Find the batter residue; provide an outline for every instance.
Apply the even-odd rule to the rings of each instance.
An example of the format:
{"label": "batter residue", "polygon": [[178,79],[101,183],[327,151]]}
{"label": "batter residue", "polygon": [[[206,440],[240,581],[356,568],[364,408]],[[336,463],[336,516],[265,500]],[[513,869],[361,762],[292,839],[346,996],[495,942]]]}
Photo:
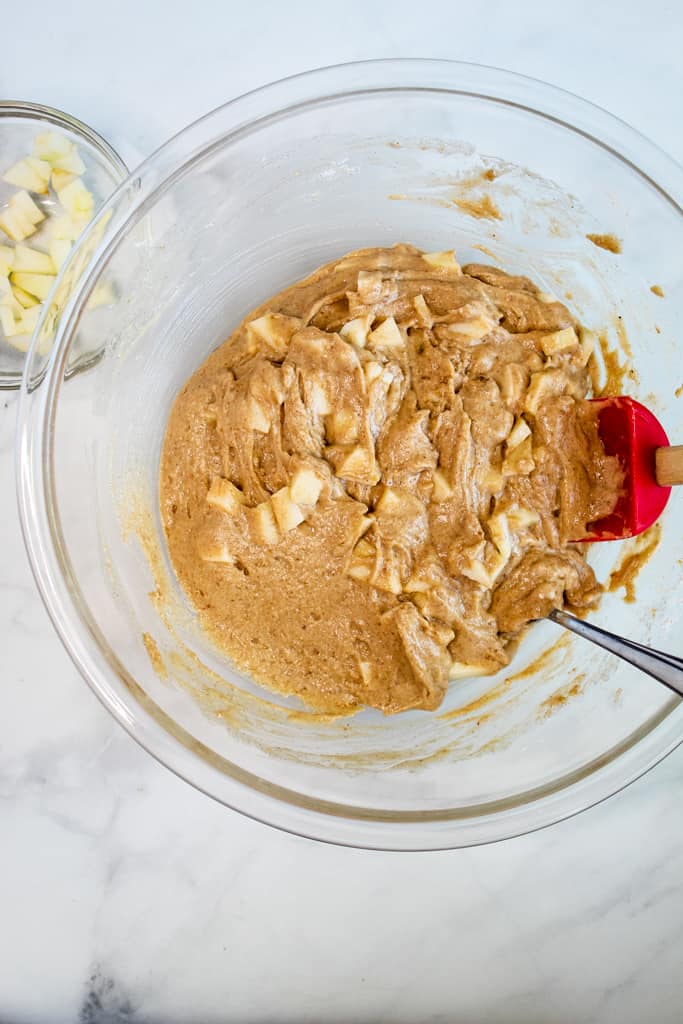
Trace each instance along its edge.
{"label": "batter residue", "polygon": [[162,454],[160,486],[163,521],[175,571],[209,632],[239,667],[267,686],[331,713],[367,704],[389,712],[439,706],[451,678],[495,672],[509,661],[511,644],[527,622],[565,604],[580,610],[595,604],[601,590],[578,542],[591,522],[613,511],[623,476],[615,459],[605,456],[587,396],[592,339],[561,305],[527,279],[484,265],[459,266],[451,252],[426,254],[408,244],[353,253],[287,289],[251,314],[185,385],[173,406]]}

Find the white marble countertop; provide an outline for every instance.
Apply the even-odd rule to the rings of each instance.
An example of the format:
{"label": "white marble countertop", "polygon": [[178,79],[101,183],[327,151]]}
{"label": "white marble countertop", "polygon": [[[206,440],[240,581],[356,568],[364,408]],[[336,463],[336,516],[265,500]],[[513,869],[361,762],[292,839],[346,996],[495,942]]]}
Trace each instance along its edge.
{"label": "white marble countertop", "polygon": [[[683,1019],[683,871],[683,748],[625,792],[590,812],[540,833],[486,848],[442,854],[378,854],[331,848],[277,833],[217,806],[156,764],[108,717],[70,663],[47,620],[27,567],[14,506],[12,456],[15,399],[0,392],[0,548],[0,1022],[215,1024],[219,1022],[455,1022],[496,1024],[677,1022]],[[9,97],[42,101],[76,114],[108,137],[131,166],[188,121],[246,89],[315,65],[376,56],[450,57],[503,66],[560,84],[614,111],[682,160],[680,43],[683,15],[673,0],[624,0],[612,10],[585,0],[562,6],[531,0],[480,4],[347,1],[335,15],[322,3],[232,3],[122,0],[113,5],[35,2],[4,14],[17,29],[0,63],[0,91]]]}

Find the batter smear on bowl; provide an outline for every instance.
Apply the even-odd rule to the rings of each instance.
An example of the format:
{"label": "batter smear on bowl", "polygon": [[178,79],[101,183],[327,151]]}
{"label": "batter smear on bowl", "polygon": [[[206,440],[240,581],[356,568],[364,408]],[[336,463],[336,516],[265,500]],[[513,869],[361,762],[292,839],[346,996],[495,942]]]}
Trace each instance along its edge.
{"label": "batter smear on bowl", "polygon": [[255,310],[186,383],[173,405],[162,453],[160,484],[162,515],[171,558],[180,582],[200,613],[202,624],[237,666],[265,685],[327,712],[343,712],[364,704],[392,713],[411,708],[435,709],[453,678],[495,672],[509,662],[511,643],[528,622],[564,605],[581,611],[594,605],[601,591],[579,543],[589,524],[614,510],[622,479],[620,466],[603,450],[587,395],[593,339],[562,306],[527,279],[484,265],[459,266],[452,252],[424,253],[409,245],[359,251],[323,267]]}

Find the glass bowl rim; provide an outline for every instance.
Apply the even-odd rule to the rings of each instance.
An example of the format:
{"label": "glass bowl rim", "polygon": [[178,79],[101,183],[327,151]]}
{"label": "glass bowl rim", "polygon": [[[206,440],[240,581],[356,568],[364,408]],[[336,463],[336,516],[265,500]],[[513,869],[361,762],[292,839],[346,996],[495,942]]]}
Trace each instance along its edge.
{"label": "glass bowl rim", "polygon": [[[176,134],[132,172],[103,206],[72,252],[75,258],[96,229],[102,235],[61,318],[46,370],[34,342],[29,350],[19,403],[16,445],[17,490],[22,530],[32,570],[45,604],[65,648],[94,693],[132,737],[157,760],[199,790],[247,816],[295,834],[340,845],[387,850],[449,849],[491,842],[523,834],[564,819],[612,795],[648,770],[683,740],[683,707],[671,706],[645,734],[549,786],[519,794],[517,804],[475,816],[464,812],[450,817],[401,820],[379,811],[370,816],[343,805],[328,805],[262,782],[235,766],[227,775],[224,762],[168,718],[125,672],[113,652],[104,650],[74,595],[60,546],[50,482],[52,422],[71,336],[87,297],[118,238],[176,177],[216,145],[228,145],[235,134],[276,116],[285,118],[306,104],[319,104],[328,98],[391,91],[444,91],[499,102],[551,120],[603,147],[657,189],[680,216],[683,193],[683,167],[620,119],[565,90],[513,72],[464,62],[414,59],[391,59],[335,65],[284,78],[238,97],[208,113]],[[117,216],[117,201],[129,188],[135,191],[134,207]]]}

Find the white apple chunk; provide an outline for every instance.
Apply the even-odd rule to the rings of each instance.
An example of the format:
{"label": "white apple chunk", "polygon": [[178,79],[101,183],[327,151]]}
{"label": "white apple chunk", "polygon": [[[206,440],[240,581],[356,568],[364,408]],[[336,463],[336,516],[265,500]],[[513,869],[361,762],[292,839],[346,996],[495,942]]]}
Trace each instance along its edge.
{"label": "white apple chunk", "polygon": [[23,309],[28,309],[37,305],[39,300],[18,286],[14,285],[12,288],[12,292],[16,300]]}
{"label": "white apple chunk", "polygon": [[51,172],[51,167],[50,163],[39,158],[30,156],[25,158],[26,164],[34,171],[36,175],[42,179],[46,186],[49,184]]}
{"label": "white apple chunk", "polygon": [[51,218],[49,226],[52,240],[63,240],[72,241],[76,240],[87,223],[87,219],[83,218],[76,218],[65,214],[57,217]]}
{"label": "white apple chunk", "polygon": [[524,440],[531,435],[531,430],[527,422],[520,416],[506,439],[507,450],[509,451],[515,448]]}
{"label": "white apple chunk", "polygon": [[94,206],[94,198],[91,192],[87,190],[83,184],[81,179],[78,178],[57,192],[60,203],[66,211],[74,217],[92,214]]}
{"label": "white apple chunk", "polygon": [[74,144],[68,153],[53,160],[52,163],[53,170],[70,173],[76,176],[80,176],[85,173],[86,167],[77,149]]}
{"label": "white apple chunk", "polygon": [[9,204],[12,209],[21,213],[32,225],[36,225],[45,219],[45,215],[40,208],[31,198],[27,191],[23,190],[14,194],[10,199]]}
{"label": "white apple chunk", "polygon": [[12,309],[4,304],[0,304],[0,326],[6,338],[9,338],[15,334],[16,326],[16,321]]}
{"label": "white apple chunk", "polygon": [[445,271],[449,273],[462,274],[461,268],[455,258],[454,250],[448,250],[439,252],[423,253],[422,258],[433,269]]}
{"label": "white apple chunk", "polygon": [[71,242],[66,239],[59,239],[55,238],[50,243],[48,247],[49,254],[56,271],[59,271],[68,257],[71,250]]}
{"label": "white apple chunk", "polygon": [[15,257],[13,248],[9,246],[0,245],[0,277],[7,277],[9,274],[13,266]]}
{"label": "white apple chunk", "polygon": [[51,184],[53,189],[58,193],[68,185],[77,179],[77,175],[67,171],[66,171],[56,169],[51,172]]}
{"label": "white apple chunk", "polygon": [[208,504],[232,515],[236,515],[243,510],[245,502],[245,496],[231,481],[216,476],[212,481],[208,491],[206,500]]}
{"label": "white apple chunk", "polygon": [[544,335],[540,341],[541,346],[546,356],[551,356],[555,354],[564,352],[578,347],[579,340],[573,327],[568,327],[561,330]]}
{"label": "white apple chunk", "polygon": [[14,273],[20,272],[24,272],[36,274],[49,274],[54,275],[56,269],[50,256],[38,250],[22,244],[17,244],[14,253],[14,261],[12,269]]}
{"label": "white apple chunk", "polygon": [[340,336],[351,343],[358,348],[364,348],[366,344],[373,317],[372,315],[367,315],[350,320],[342,326],[339,331]]}
{"label": "white apple chunk", "polygon": [[323,482],[320,476],[310,467],[302,467],[295,472],[289,486],[291,499],[298,505],[313,507],[319,499],[323,486]]}
{"label": "white apple chunk", "polygon": [[10,279],[12,283],[32,295],[41,300],[45,300],[55,279],[55,275],[24,273],[17,273],[13,272]]}
{"label": "white apple chunk", "polygon": [[522,530],[541,521],[538,513],[524,506],[514,505],[506,512],[508,521],[511,527],[516,530]]}
{"label": "white apple chunk", "polygon": [[433,472],[433,486],[431,494],[431,500],[436,503],[443,502],[453,495],[453,488],[443,473],[438,469]]}
{"label": "white apple chunk", "polygon": [[368,335],[368,344],[375,348],[382,350],[395,350],[403,348],[405,343],[400,330],[393,317],[387,317],[383,322]]}
{"label": "white apple chunk", "polygon": [[205,541],[200,545],[198,545],[198,552],[202,561],[207,562],[230,565],[234,564],[235,560],[228,546],[226,541],[215,539],[211,541]]}
{"label": "white apple chunk", "polygon": [[23,308],[14,295],[12,287],[8,278],[4,276],[0,278],[0,306],[9,310],[15,318],[21,316]]}
{"label": "white apple chunk", "polygon": [[37,136],[34,141],[34,155],[44,161],[54,164],[61,159],[68,157],[75,149],[75,145],[66,137],[58,132],[48,131]]}
{"label": "white apple chunk", "polygon": [[291,493],[289,487],[285,486],[273,494],[270,500],[271,501],[273,513],[279,529],[283,533],[288,532],[296,527],[303,522],[305,517],[303,512],[299,505],[292,500]]}
{"label": "white apple chunk", "polygon": [[0,228],[11,240],[23,240],[35,232],[35,226],[17,211],[13,211],[11,207],[7,207],[0,216]]}
{"label": "white apple chunk", "polygon": [[251,512],[251,519],[255,536],[258,542],[264,545],[270,546],[278,542],[280,538],[280,534],[271,503],[269,500],[261,503],[254,508]]}
{"label": "white apple chunk", "polygon": [[47,183],[25,159],[17,162],[4,173],[2,177],[5,182],[14,186],[34,193],[43,194],[47,193],[48,189]]}
{"label": "white apple chunk", "polygon": [[448,674],[449,681],[451,680],[487,675],[491,674],[491,669],[483,665],[472,663],[473,664],[453,661],[451,664]]}

